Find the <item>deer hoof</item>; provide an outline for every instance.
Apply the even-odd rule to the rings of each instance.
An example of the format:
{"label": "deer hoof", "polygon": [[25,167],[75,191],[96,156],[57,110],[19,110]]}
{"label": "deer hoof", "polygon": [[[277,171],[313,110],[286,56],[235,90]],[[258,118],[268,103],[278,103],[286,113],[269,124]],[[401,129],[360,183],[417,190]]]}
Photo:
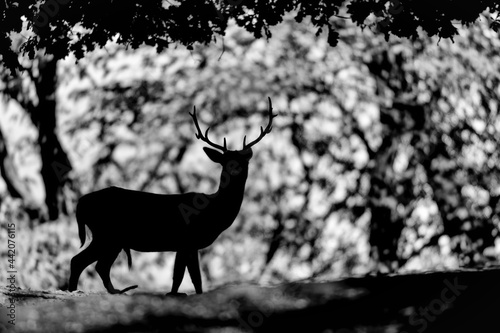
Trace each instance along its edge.
{"label": "deer hoof", "polygon": [[120,292],[120,290],[116,289],[108,289],[108,293],[111,294],[119,294]]}
{"label": "deer hoof", "polygon": [[175,292],[177,293],[169,292],[171,293],[167,293],[166,296],[179,297],[185,297],[188,295],[185,293],[179,293]]}

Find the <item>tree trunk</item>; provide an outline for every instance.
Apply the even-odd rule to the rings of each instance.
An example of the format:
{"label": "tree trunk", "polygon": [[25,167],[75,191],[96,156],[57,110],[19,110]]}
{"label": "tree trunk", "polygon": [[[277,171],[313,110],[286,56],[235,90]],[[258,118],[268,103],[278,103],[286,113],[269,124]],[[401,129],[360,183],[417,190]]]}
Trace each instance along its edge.
{"label": "tree trunk", "polygon": [[20,178],[11,156],[8,151],[6,143],[3,134],[0,128],[0,174],[6,184],[6,188],[11,197],[22,199],[25,211],[32,220],[41,217],[41,208],[34,199],[27,184]]}
{"label": "tree trunk", "polygon": [[3,133],[0,128],[0,173],[6,185],[7,190],[13,198],[20,198],[24,200],[29,199],[30,195],[29,191],[26,187],[26,184],[22,182],[15,168],[13,163],[12,158],[8,152],[7,146],[4,138]]}
{"label": "tree trunk", "polygon": [[65,209],[62,191],[69,179],[67,174],[73,169],[67,155],[60,143],[56,133],[56,102],[55,97],[57,78],[56,73],[57,65],[57,60],[38,57],[38,76],[31,75],[34,81],[39,102],[38,105],[28,110],[32,120],[39,132],[38,140],[42,163],[41,174],[45,187],[46,196],[45,201],[48,211],[48,216],[49,220],[54,220],[58,218],[62,208]]}

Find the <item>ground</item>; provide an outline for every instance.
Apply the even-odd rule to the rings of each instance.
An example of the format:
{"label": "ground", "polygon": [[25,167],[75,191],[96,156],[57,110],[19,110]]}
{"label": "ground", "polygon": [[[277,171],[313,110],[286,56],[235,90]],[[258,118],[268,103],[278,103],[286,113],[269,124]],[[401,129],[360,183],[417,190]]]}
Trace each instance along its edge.
{"label": "ground", "polygon": [[[337,281],[292,283],[269,287],[253,285],[233,285],[209,291],[201,295],[190,295],[186,297],[175,297],[130,290],[130,295],[112,295],[97,293],[22,290],[12,291],[0,287],[0,331],[33,332],[69,333],[80,332],[296,332],[346,333],[351,332],[499,332],[500,288],[500,269],[467,270],[399,275],[384,275],[349,278]],[[15,327],[8,323],[9,305],[12,299],[15,303]]]}

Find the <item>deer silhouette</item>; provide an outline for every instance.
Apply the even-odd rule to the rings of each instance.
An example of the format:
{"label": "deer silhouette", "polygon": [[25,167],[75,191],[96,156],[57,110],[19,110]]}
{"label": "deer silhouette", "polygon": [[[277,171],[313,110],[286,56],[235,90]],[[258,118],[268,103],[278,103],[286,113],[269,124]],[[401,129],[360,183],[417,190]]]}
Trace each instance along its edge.
{"label": "deer silhouette", "polygon": [[89,246],[72,258],[70,268],[69,291],[76,291],[79,278],[83,270],[97,260],[96,270],[110,294],[123,293],[138,286],[131,286],[122,290],[115,289],[110,278],[110,270],[119,253],[124,250],[127,255],[129,268],[133,267],[130,250],[145,252],[155,252],[172,251],[176,252],[171,295],[181,295],[178,290],[187,268],[197,294],[202,294],[202,286],[198,251],[212,244],[222,232],[231,226],[239,212],[243,200],[245,185],[247,179],[249,162],[253,154],[251,147],[257,143],[267,134],[271,132],[273,118],[271,98],[268,98],[269,107],[268,112],[269,121],[266,128],[261,127],[261,132],[257,139],[247,144],[245,135],[242,150],[231,151],[227,149],[225,137],[223,146],[214,143],[208,139],[209,126],[203,135],[198,122],[195,108],[190,114],[197,130],[196,137],[217,149],[203,148],[208,157],[214,162],[222,165],[220,183],[217,192],[209,194],[191,192],[183,194],[156,194],[125,189],[113,186],[84,195],[78,201],[76,215],[81,246],[85,245],[86,235],[85,224],[92,232],[92,240]]}

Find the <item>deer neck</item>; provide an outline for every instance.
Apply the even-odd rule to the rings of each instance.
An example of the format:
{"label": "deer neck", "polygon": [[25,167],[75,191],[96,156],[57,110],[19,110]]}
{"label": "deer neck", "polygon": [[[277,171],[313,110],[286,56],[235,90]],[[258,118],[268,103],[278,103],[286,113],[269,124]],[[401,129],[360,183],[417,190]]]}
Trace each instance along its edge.
{"label": "deer neck", "polygon": [[218,197],[220,196],[233,202],[238,201],[239,202],[238,209],[239,210],[243,197],[246,182],[248,175],[248,170],[244,169],[237,175],[231,175],[227,172],[223,171],[220,180],[219,187],[216,193]]}
{"label": "deer neck", "polygon": [[248,174],[248,170],[243,169],[238,175],[234,176],[229,175],[226,171],[222,173],[218,190],[213,195],[221,207],[219,207],[219,212],[224,212],[223,217],[217,222],[221,223],[221,229],[226,229],[232,224],[240,210],[244,195],[245,186]]}

